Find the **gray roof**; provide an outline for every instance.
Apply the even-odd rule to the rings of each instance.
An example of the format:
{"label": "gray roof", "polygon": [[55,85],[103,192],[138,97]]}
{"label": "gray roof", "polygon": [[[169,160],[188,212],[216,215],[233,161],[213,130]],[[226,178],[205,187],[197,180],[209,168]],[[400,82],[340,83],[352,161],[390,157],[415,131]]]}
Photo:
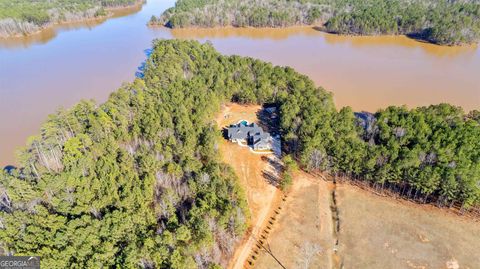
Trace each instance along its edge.
{"label": "gray roof", "polygon": [[239,124],[230,126],[227,131],[227,135],[229,139],[247,139],[251,136],[253,136],[257,134],[263,134],[263,131],[261,127],[260,127],[255,123],[249,124],[251,125],[246,125],[246,126],[240,123]]}
{"label": "gray roof", "polygon": [[249,144],[251,144],[255,147],[263,146],[267,145],[271,142],[272,138],[268,132],[264,132],[262,128],[255,123],[248,125],[244,125],[240,123],[238,124],[230,126],[227,131],[227,135],[230,140],[247,140]]}
{"label": "gray roof", "polygon": [[270,139],[263,139],[265,140],[260,140],[255,143],[254,142],[254,146],[253,144],[254,148],[265,146],[269,146],[267,147],[271,146],[271,142]]}
{"label": "gray roof", "polygon": [[257,133],[253,135],[252,140],[253,144],[256,144],[263,141],[268,141],[270,138],[270,134],[266,132],[261,132],[263,133]]}

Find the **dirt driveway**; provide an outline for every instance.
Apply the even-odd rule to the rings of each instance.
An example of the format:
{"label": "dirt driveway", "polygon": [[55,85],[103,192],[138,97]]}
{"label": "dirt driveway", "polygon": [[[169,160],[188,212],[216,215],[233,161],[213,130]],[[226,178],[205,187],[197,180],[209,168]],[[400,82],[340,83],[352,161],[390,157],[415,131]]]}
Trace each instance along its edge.
{"label": "dirt driveway", "polygon": [[[222,138],[219,142],[219,150],[223,160],[232,167],[239,178],[240,183],[246,193],[246,197],[251,218],[249,225],[249,229],[244,239],[236,246],[236,250],[233,258],[228,268],[239,269],[243,268],[249,256],[252,249],[256,242],[255,238],[258,238],[266,222],[267,218],[280,199],[280,191],[271,183],[272,178],[278,177],[278,158],[272,154],[267,155],[253,154],[248,147],[242,147],[235,143],[232,143]],[[232,103],[225,106],[216,118],[219,129],[246,119],[249,122],[257,122],[257,114],[260,110],[262,106],[254,105],[246,106]]]}

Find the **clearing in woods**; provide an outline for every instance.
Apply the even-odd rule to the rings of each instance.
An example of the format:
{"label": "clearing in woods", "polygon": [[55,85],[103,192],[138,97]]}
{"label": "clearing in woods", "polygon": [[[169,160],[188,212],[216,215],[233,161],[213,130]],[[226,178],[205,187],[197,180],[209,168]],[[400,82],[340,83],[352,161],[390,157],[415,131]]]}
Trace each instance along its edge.
{"label": "clearing in woods", "polygon": [[[339,213],[338,253],[334,256],[335,240],[334,230],[335,222],[332,217],[332,183],[313,176],[300,172],[295,177],[292,188],[285,203],[284,208],[267,241],[272,253],[287,269],[306,268],[331,268],[338,269],[342,268],[379,269],[389,268],[404,269],[479,269],[480,257],[477,252],[480,248],[480,222],[456,215],[446,210],[429,205],[420,205],[410,202],[377,195],[349,184],[337,184],[336,191],[337,209]],[[269,254],[263,251],[257,261],[254,268],[269,269],[282,268]],[[316,255],[312,255],[312,244],[320,247]]]}
{"label": "clearing in woods", "polygon": [[[278,176],[278,168],[269,154],[270,161],[257,154],[253,154],[247,147],[242,147],[225,139],[221,139],[219,147],[223,160],[233,167],[245,191],[251,216],[248,233],[235,249],[235,254],[228,268],[242,269],[250,258],[256,244],[270,217],[275,216],[275,221],[264,246],[270,249],[271,254],[261,249],[256,256],[254,268],[267,269],[282,268],[272,255],[287,269],[305,268],[355,268],[382,269],[387,268],[410,269],[461,269],[478,269],[480,262],[478,251],[480,247],[480,225],[478,221],[455,215],[445,210],[429,205],[419,205],[411,202],[380,196],[346,183],[334,185],[318,177],[301,172],[296,173],[292,186],[285,201],[282,201],[282,193],[265,178],[266,172]],[[223,108],[216,121],[220,128],[242,120],[256,123],[260,106],[229,104]],[[335,210],[338,210],[339,232],[336,232]],[[273,211],[282,206],[281,212],[276,217]],[[332,198],[334,189],[336,204]],[[338,237],[338,247],[334,244]]]}
{"label": "clearing in woods", "polygon": [[425,269],[429,268],[454,269],[464,268],[476,269],[480,268],[480,256],[478,251],[480,247],[480,222],[459,216],[445,210],[429,205],[419,205],[411,202],[380,196],[348,184],[338,184],[337,191],[340,224],[339,241],[339,252],[345,268],[372,268]]}
{"label": "clearing in woods", "polygon": [[[297,172],[295,176],[295,180],[283,205],[283,210],[278,216],[278,221],[273,225],[273,230],[267,241],[266,247],[270,249],[272,254],[288,269],[305,268],[332,268],[332,260],[334,241],[332,234],[333,229],[331,209],[329,208],[331,183],[321,180],[303,172]],[[265,251],[261,251],[258,259],[255,264],[255,268],[264,269],[268,269],[283,268]]]}
{"label": "clearing in woods", "polygon": [[[278,159],[273,154],[265,155],[252,153],[248,147],[242,147],[223,138],[219,142],[219,148],[222,159],[234,169],[245,192],[251,219],[248,225],[249,229],[244,239],[236,246],[234,255],[228,268],[239,269],[243,268],[249,257],[252,249],[264,226],[267,219],[271,214],[272,208],[281,200],[280,191],[268,180],[274,177],[278,177]],[[220,129],[243,120],[250,122],[258,122],[257,117],[258,113],[261,109],[261,106],[255,105],[241,105],[233,103],[224,106],[221,112],[216,119],[217,124]]]}

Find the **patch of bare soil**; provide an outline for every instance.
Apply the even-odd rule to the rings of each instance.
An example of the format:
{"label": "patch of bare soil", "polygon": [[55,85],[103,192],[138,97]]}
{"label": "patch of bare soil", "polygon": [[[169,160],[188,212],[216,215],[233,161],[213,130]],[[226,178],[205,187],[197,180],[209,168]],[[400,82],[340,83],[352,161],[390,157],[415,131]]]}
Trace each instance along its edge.
{"label": "patch of bare soil", "polygon": [[259,105],[244,105],[233,103],[229,103],[224,105],[221,112],[217,116],[216,121],[219,127],[222,128],[227,126],[231,124],[235,124],[242,120],[247,120],[249,123],[254,122],[258,123],[257,114],[263,108]]}
{"label": "patch of bare soil", "polygon": [[[235,143],[232,143],[222,138],[219,142],[219,150],[223,160],[233,168],[239,179],[241,185],[245,192],[251,218],[249,225],[249,229],[244,239],[236,246],[234,255],[228,268],[240,269],[244,267],[247,262],[256,243],[256,239],[260,237],[261,232],[266,224],[268,217],[280,199],[280,191],[275,187],[278,176],[279,163],[277,158],[272,154],[267,156],[259,154],[253,154],[248,147],[242,147]],[[231,124],[235,124],[241,120],[246,120],[250,122],[257,122],[257,114],[262,106],[252,105],[247,106],[236,104],[229,104],[224,106],[221,112],[215,119],[220,129]]]}
{"label": "patch of bare soil", "polygon": [[[473,220],[462,218],[431,206],[424,206],[380,196],[348,184],[333,184],[300,171],[296,176],[286,199],[275,186],[278,178],[278,161],[275,157],[253,154],[249,149],[222,139],[219,143],[219,149],[224,161],[233,167],[245,191],[251,216],[248,233],[236,247],[234,256],[228,268],[258,268],[262,269],[289,268],[354,268],[437,269],[475,269],[480,268],[480,256],[477,252],[480,248],[480,224]],[[236,104],[229,104],[223,108],[216,120],[220,128],[242,120],[256,123],[261,106],[244,106]]]}
{"label": "patch of bare soil", "polygon": [[333,225],[331,211],[329,207],[330,203],[330,183],[315,178],[308,174],[299,171],[295,176],[293,184],[286,200],[282,205],[282,210],[278,215],[278,219],[273,225],[272,231],[266,242],[265,246],[269,251],[260,251],[259,257],[255,263],[255,268],[265,269],[284,268],[294,269],[297,268],[332,268],[333,264],[332,260],[334,243],[333,235]]}
{"label": "patch of bare soil", "polygon": [[339,252],[343,262],[344,268],[396,268],[400,269],[425,268],[440,268],[444,269],[463,268],[475,269],[480,267],[480,256],[477,252],[480,248],[480,224],[475,221],[459,217],[436,208],[397,201],[389,197],[381,197],[348,184],[338,184],[337,188],[338,206],[340,222],[339,243]]}

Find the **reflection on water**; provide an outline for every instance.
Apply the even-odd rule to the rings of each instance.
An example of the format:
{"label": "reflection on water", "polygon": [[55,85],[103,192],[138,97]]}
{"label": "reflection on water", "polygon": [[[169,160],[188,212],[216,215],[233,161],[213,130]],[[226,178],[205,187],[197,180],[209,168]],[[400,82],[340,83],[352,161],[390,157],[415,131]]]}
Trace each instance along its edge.
{"label": "reflection on water", "polygon": [[478,49],[478,45],[460,46],[441,46],[412,39],[405,36],[353,36],[339,35],[327,33],[320,30],[315,27],[303,26],[294,26],[296,27],[278,28],[237,28],[233,27],[211,28],[198,28],[176,29],[171,30],[173,37],[181,39],[215,39],[241,37],[252,39],[260,39],[283,40],[295,35],[309,36],[324,39],[327,44],[335,45],[336,44],[347,44],[356,48],[367,47],[371,48],[392,46],[394,47],[417,48],[425,52],[434,56],[457,56],[461,54],[469,54],[474,55]]}
{"label": "reflection on water", "polygon": [[316,84],[334,92],[337,106],[351,105],[355,110],[373,110],[391,105],[402,105],[415,106],[446,102],[461,106],[466,110],[480,108],[480,49],[475,46],[463,47],[444,47],[423,43],[401,36],[363,37],[340,36],[324,33],[309,27],[294,27],[283,29],[254,29],[250,28],[196,29],[171,30],[162,27],[156,28],[146,27],[146,23],[152,15],[157,15],[174,4],[174,0],[149,0],[143,7],[107,20],[60,26],[43,32],[38,36],[24,38],[16,43],[0,43],[0,166],[13,163],[14,150],[24,144],[29,135],[38,133],[40,124],[60,106],[69,107],[82,99],[93,99],[102,102],[125,81],[132,81],[136,75],[141,76],[143,62],[154,38],[173,38],[209,40],[221,53],[255,57],[277,65],[290,66],[312,78]]}
{"label": "reflection on water", "polygon": [[372,48],[379,47],[388,47],[386,46],[400,47],[416,49],[421,49],[426,53],[434,56],[445,57],[455,57],[462,54],[470,54],[472,57],[476,52],[479,45],[457,46],[450,47],[448,46],[442,46],[415,40],[405,36],[346,36],[324,33],[323,34],[326,42],[333,45],[345,43],[357,48],[366,47]]}
{"label": "reflection on water", "polygon": [[226,54],[236,54],[258,58],[280,65],[288,65],[312,78],[316,83],[334,92],[337,106],[351,106],[355,109],[372,111],[390,105],[407,105],[411,107],[446,102],[461,106],[466,110],[476,109],[480,108],[480,51],[477,45],[469,46],[446,47],[417,41],[404,36],[342,36],[319,31],[312,27],[292,27],[284,29],[275,28],[271,29],[241,28],[228,27],[209,29],[198,28],[186,29],[175,29],[170,32],[174,38],[210,40],[219,51]]}
{"label": "reflection on water", "polygon": [[276,28],[237,28],[233,27],[211,28],[196,28],[176,29],[170,30],[174,38],[185,39],[202,39],[221,38],[244,37],[251,39],[260,39],[283,40],[288,38],[293,35],[300,35],[315,36],[319,34],[318,31],[313,29],[312,27],[298,26],[299,27]]}
{"label": "reflection on water", "polygon": [[0,38],[0,48],[8,48],[12,49],[21,47],[26,48],[34,44],[44,44],[56,37],[59,32],[66,31],[76,30],[84,28],[90,30],[99,25],[103,23],[109,19],[116,18],[133,14],[141,10],[142,5],[136,5],[128,8],[116,9],[110,10],[111,15],[108,17],[88,20],[84,21],[56,24],[42,30],[37,33],[26,36],[7,38]]}

